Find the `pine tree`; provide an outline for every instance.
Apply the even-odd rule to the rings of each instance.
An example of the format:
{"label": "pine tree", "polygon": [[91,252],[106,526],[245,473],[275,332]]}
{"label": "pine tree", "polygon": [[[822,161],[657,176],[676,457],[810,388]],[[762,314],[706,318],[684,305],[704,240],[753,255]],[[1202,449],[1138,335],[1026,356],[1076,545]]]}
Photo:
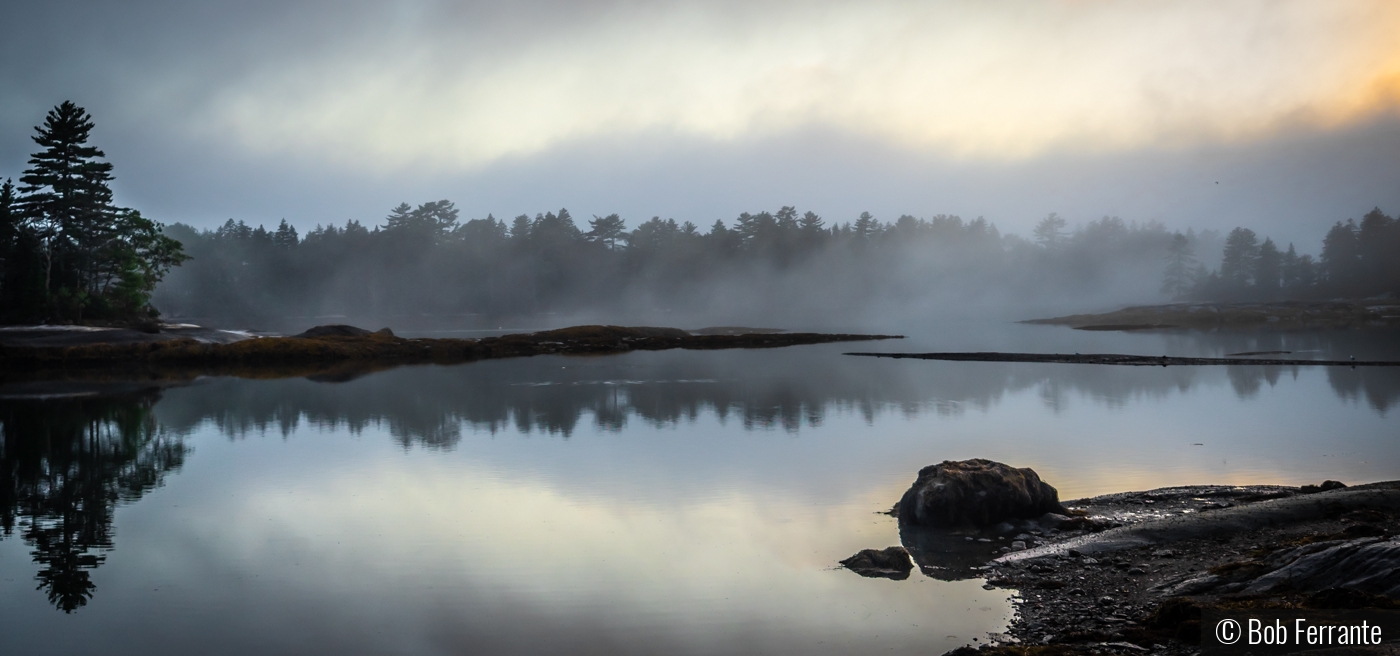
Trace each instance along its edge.
{"label": "pine tree", "polygon": [[1256,292],[1261,299],[1270,300],[1277,298],[1280,288],[1282,257],[1274,242],[1267,237],[1259,249],[1255,268],[1254,285]]}
{"label": "pine tree", "polygon": [[1181,298],[1187,295],[1193,288],[1195,281],[1193,273],[1197,261],[1194,255],[1194,250],[1188,238],[1181,233],[1176,232],[1168,248],[1167,265],[1164,275],[1161,291],[1175,298]]}
{"label": "pine tree", "polygon": [[30,267],[43,282],[37,286],[37,313],[48,319],[131,318],[142,312],[154,312],[147,305],[151,289],[169,268],[187,259],[179,243],[161,234],[161,226],[132,211],[113,206],[110,186],[112,165],[102,160],[104,152],[86,143],[94,126],[89,113],[68,100],[47,113],[44,125],[35,128],[34,142],[44,148],[32,156],[22,178],[17,205],[26,231],[32,234],[39,261]]}
{"label": "pine tree", "polygon": [[296,229],[288,224],[286,220],[282,219],[272,238],[273,244],[282,248],[293,248],[299,244],[299,238]]}
{"label": "pine tree", "polygon": [[1360,250],[1357,237],[1357,229],[1354,221],[1349,220],[1344,224],[1339,221],[1332,227],[1324,238],[1320,261],[1321,273],[1324,278],[1329,293],[1347,295],[1353,294],[1359,282],[1361,267]]}
{"label": "pine tree", "polygon": [[1220,274],[1222,284],[1226,286],[1228,293],[1237,295],[1243,292],[1254,278],[1259,254],[1259,247],[1256,233],[1248,229],[1237,227],[1229,233],[1226,239]]}
{"label": "pine tree", "polygon": [[35,128],[38,133],[31,139],[45,150],[32,154],[28,168],[21,177],[21,211],[40,239],[44,263],[43,284],[44,305],[50,314],[58,312],[58,297],[79,298],[89,291],[93,250],[108,238],[115,209],[111,206],[112,193],[107,183],[112,180],[112,164],[99,160],[106,154],[87,142],[94,125],[88,113],[70,101],[66,101],[48,112],[44,125]]}
{"label": "pine tree", "polygon": [[1065,238],[1066,220],[1052,212],[1038,223],[1033,232],[1035,240],[1045,248],[1055,248],[1062,244]]}
{"label": "pine tree", "polygon": [[614,248],[616,240],[626,231],[625,222],[617,213],[602,217],[594,216],[594,219],[589,221],[590,229],[585,235],[589,240],[603,243],[610,249]]}

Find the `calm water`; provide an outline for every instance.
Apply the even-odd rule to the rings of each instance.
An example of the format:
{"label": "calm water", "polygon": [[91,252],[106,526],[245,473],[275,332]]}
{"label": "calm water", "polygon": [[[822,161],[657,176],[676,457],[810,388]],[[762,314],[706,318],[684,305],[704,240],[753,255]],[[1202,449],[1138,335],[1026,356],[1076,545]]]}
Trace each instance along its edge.
{"label": "calm water", "polygon": [[[576,653],[772,654],[939,653],[1003,629],[1011,608],[1006,592],[982,590],[980,581],[866,579],[833,566],[859,549],[899,544],[898,527],[884,514],[924,464],[981,456],[1035,468],[1067,497],[1190,483],[1307,483],[1330,478],[1353,482],[1400,478],[1400,371],[1270,367],[1138,368],[867,359],[842,356],[849,344],[756,351],[638,353],[604,357],[545,357],[446,367],[408,367],[337,381],[208,379],[162,389],[129,387],[116,394],[40,399],[12,386],[0,402],[0,652],[17,654]],[[856,350],[1010,350],[1191,355],[1279,349],[1314,357],[1400,358],[1400,342],[1392,332],[1245,336],[1096,334],[1025,325],[909,330],[910,341],[855,345]]]}

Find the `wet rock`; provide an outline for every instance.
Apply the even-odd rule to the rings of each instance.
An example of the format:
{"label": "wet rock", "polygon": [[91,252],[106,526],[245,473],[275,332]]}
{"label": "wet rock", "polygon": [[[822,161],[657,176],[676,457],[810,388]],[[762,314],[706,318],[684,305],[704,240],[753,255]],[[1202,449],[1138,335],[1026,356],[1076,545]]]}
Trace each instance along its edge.
{"label": "wet rock", "polygon": [[923,468],[912,486],[904,495],[899,504],[899,522],[928,526],[991,526],[1010,519],[1031,519],[1050,513],[1067,516],[1069,511],[1060,504],[1055,488],[1043,482],[1031,468],[1018,468],[985,459],[974,459],[963,461],[949,461]]}
{"label": "wet rock", "polygon": [[1268,593],[1283,589],[1310,592],[1333,588],[1343,588],[1400,599],[1400,539],[1361,538],[1340,543],[1324,543],[1304,546],[1286,553],[1274,560],[1288,561],[1283,566],[1258,578],[1244,589],[1245,594]]}
{"label": "wet rock", "polygon": [[903,580],[909,577],[913,567],[909,552],[902,546],[894,546],[881,550],[865,549],[850,557],[839,562],[848,569],[862,576],[874,578],[886,578],[894,580]]}

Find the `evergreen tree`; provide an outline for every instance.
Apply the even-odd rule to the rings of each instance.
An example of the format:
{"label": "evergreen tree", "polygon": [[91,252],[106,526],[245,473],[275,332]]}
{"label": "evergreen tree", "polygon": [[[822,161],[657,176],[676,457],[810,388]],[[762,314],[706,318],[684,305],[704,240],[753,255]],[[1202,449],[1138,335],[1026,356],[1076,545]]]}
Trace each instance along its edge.
{"label": "evergreen tree", "polygon": [[1344,224],[1339,221],[1332,227],[1324,238],[1320,261],[1321,274],[1325,279],[1328,292],[1332,294],[1351,295],[1359,282],[1361,267],[1360,251],[1357,236],[1357,231],[1354,221],[1349,220]]}
{"label": "evergreen tree", "polygon": [[1280,288],[1282,261],[1282,256],[1274,243],[1267,237],[1259,249],[1255,268],[1254,285],[1257,294],[1261,299],[1270,300],[1277,298]]}
{"label": "evergreen tree", "polygon": [[1237,227],[1227,235],[1220,272],[1221,281],[1229,294],[1238,295],[1248,287],[1254,277],[1259,255],[1259,246],[1256,233],[1248,229]]}
{"label": "evergreen tree", "polygon": [[1296,298],[1300,295],[1299,276],[1299,257],[1293,244],[1289,243],[1288,249],[1282,257],[1280,268],[1280,285],[1283,293],[1287,296]]}
{"label": "evergreen tree", "polygon": [[590,230],[586,235],[589,240],[605,244],[610,249],[614,248],[616,240],[625,232],[625,222],[615,213],[604,217],[594,216],[594,220],[589,220]]}
{"label": "evergreen tree", "polygon": [[299,239],[297,232],[294,227],[290,226],[285,219],[282,219],[272,238],[275,245],[284,248],[292,248],[298,245]]}
{"label": "evergreen tree", "polygon": [[[41,261],[37,303],[31,303],[45,319],[126,318],[151,309],[146,304],[151,287],[173,266],[186,259],[179,243],[161,235],[160,225],[141,217],[137,212],[114,207],[110,187],[112,164],[101,160],[105,153],[87,143],[94,124],[86,111],[68,100],[50,111],[32,139],[44,150],[33,154],[22,177],[18,203],[25,228],[33,234]],[[148,256],[157,258],[149,262],[141,259]]]}
{"label": "evergreen tree", "polygon": [[1181,298],[1189,294],[1195,283],[1193,272],[1197,262],[1194,256],[1194,250],[1188,238],[1178,231],[1173,237],[1168,249],[1167,264],[1163,279],[1162,293],[1167,294],[1174,298]]}
{"label": "evergreen tree", "polygon": [[1052,212],[1038,223],[1032,232],[1037,243],[1046,248],[1055,248],[1062,244],[1065,238],[1065,231],[1067,224],[1065,219]]}
{"label": "evergreen tree", "polygon": [[1390,291],[1400,291],[1400,222],[1386,215],[1377,207],[1364,216],[1357,229],[1358,271],[1364,282],[1357,291],[1358,296],[1369,296]]}
{"label": "evergreen tree", "polygon": [[89,286],[86,274],[90,273],[92,251],[106,239],[114,209],[111,204],[112,193],[107,183],[112,180],[112,164],[99,160],[106,154],[87,142],[94,124],[87,112],[70,101],[66,101],[48,112],[44,125],[35,129],[38,134],[31,139],[44,149],[32,155],[27,169],[21,177],[21,210],[41,241],[44,264],[43,302],[49,313],[57,313],[59,298],[78,301]]}
{"label": "evergreen tree", "polygon": [[868,239],[878,234],[880,227],[880,223],[868,212],[862,212],[853,226],[854,232],[857,238],[864,239]]}

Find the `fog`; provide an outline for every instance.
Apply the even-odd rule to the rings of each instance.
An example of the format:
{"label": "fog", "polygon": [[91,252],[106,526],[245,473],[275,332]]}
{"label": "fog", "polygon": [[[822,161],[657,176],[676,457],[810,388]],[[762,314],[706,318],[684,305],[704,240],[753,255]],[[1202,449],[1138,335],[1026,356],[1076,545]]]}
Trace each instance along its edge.
{"label": "fog", "polygon": [[[1043,312],[1105,308],[1117,303],[1161,300],[1162,273],[1174,235],[1157,223],[1135,224],[1110,216],[1073,228],[1051,216],[1034,240],[1002,233],[989,221],[942,215],[924,218],[907,215],[884,221],[868,214],[840,223],[789,206],[718,221],[704,228],[657,217],[631,225],[616,215],[576,222],[566,209],[501,220],[491,217],[461,221],[451,201],[398,207],[381,228],[368,229],[354,221],[343,226],[317,226],[303,236],[285,221],[271,230],[230,221],[216,230],[199,231],[179,224],[165,231],[183,242],[193,259],[170,273],[153,298],[168,320],[270,330],[298,330],[314,323],[347,322],[401,330],[535,328],[581,323],[646,324],[684,327],[729,326],[865,330],[972,315],[998,319],[1033,318]],[[1207,262],[1220,249],[1218,233],[1183,234]]]}

